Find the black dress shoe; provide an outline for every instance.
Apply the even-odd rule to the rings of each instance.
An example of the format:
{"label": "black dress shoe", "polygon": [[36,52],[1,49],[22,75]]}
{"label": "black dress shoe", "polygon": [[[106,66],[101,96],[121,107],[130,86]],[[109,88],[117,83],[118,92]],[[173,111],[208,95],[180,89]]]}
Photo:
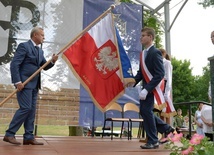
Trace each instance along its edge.
{"label": "black dress shoe", "polygon": [[159,144],[164,144],[170,141],[166,139],[167,140],[161,140],[160,139]]}
{"label": "black dress shoe", "polygon": [[170,126],[169,129],[168,128],[164,134],[165,136],[165,139],[169,134],[174,132],[176,130]]}
{"label": "black dress shoe", "polygon": [[144,145],[139,146],[142,148],[140,149],[155,149],[159,147],[159,143],[153,144],[148,144],[148,143]]}
{"label": "black dress shoe", "polygon": [[12,144],[19,145],[21,145],[21,143],[17,141],[15,137],[12,137],[4,136],[3,141],[8,142]]}
{"label": "black dress shoe", "polygon": [[159,142],[156,142],[158,143],[153,144],[155,148],[159,148]]}
{"label": "black dress shoe", "polygon": [[33,140],[23,140],[23,145],[43,145],[45,144],[41,142],[37,142],[34,138]]}

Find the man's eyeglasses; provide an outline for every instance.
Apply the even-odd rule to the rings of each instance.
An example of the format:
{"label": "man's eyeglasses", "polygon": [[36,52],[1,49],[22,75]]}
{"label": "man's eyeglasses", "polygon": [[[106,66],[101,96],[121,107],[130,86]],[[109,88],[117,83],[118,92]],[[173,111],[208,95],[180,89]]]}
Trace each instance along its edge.
{"label": "man's eyeglasses", "polygon": [[143,35],[141,36],[142,38],[146,36],[151,36],[149,35]]}

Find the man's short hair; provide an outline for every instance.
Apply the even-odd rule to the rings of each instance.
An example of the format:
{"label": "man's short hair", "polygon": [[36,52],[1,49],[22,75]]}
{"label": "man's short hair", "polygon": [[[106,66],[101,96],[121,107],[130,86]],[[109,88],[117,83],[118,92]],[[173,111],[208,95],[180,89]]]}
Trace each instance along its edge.
{"label": "man's short hair", "polygon": [[33,36],[35,32],[36,34],[39,30],[43,30],[43,28],[36,26],[38,27],[34,27],[31,31],[30,36],[31,39]]}
{"label": "man's short hair", "polygon": [[153,28],[149,27],[145,27],[140,31],[142,32],[146,32],[147,34],[152,36],[153,40],[155,39],[155,30]]}

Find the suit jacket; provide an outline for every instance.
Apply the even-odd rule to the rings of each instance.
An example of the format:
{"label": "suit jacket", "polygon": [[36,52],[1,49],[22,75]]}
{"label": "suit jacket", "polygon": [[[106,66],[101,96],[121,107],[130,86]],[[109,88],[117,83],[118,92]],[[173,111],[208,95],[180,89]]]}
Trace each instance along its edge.
{"label": "suit jacket", "polygon": [[141,66],[141,62],[139,68],[139,69],[135,77],[134,76],[136,83],[135,85],[141,81],[142,80],[143,80],[143,84],[142,82],[143,88],[145,88],[148,92],[152,92],[154,89],[160,82],[164,77],[165,72],[164,71],[163,60],[161,52],[153,46],[148,50],[148,51],[147,55],[145,59],[145,63],[149,71],[152,75],[153,77],[149,83],[146,83],[146,82],[143,76]]}
{"label": "suit jacket", "polygon": [[[39,49],[39,53],[36,49],[33,44],[31,40],[28,41],[23,43],[21,43],[19,44],[12,60],[10,66],[11,75],[12,83],[14,83],[14,84],[20,81],[23,82],[26,80],[44,64],[47,62],[43,54],[44,53],[42,49],[40,47]],[[40,88],[40,74],[37,74],[32,80],[25,85],[25,88],[29,88],[33,89],[36,88]],[[50,63],[43,69],[46,70],[54,66],[54,64]]]}

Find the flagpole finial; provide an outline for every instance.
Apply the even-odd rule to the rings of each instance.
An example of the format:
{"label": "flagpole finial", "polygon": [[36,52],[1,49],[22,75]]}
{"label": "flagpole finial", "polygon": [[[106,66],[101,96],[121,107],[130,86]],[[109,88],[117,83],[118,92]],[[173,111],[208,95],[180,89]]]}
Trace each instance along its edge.
{"label": "flagpole finial", "polygon": [[112,10],[116,7],[115,6],[113,3],[111,6],[111,10]]}
{"label": "flagpole finial", "polygon": [[110,6],[113,7],[112,9],[116,8],[114,7],[120,5],[121,4],[120,0],[115,0],[114,4]]}
{"label": "flagpole finial", "polygon": [[115,0],[115,4],[114,2],[115,5],[120,5],[121,4],[120,0]]}

